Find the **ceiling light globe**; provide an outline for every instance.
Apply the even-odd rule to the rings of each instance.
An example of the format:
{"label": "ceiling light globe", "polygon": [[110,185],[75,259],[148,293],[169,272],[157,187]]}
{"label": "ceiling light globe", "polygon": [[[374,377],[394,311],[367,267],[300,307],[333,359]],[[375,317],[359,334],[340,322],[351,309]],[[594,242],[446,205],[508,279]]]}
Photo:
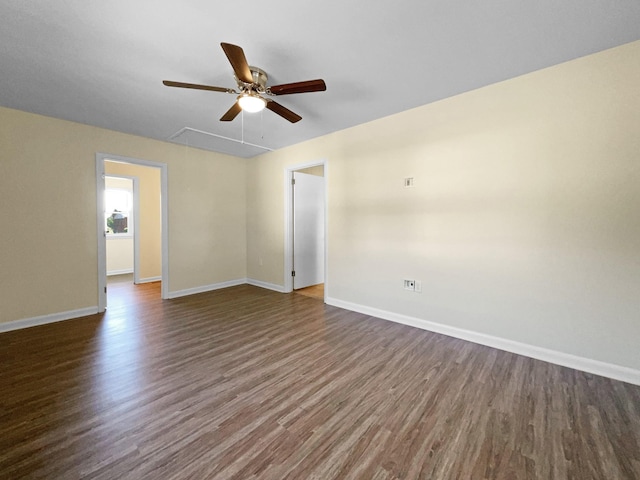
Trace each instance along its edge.
{"label": "ceiling light globe", "polygon": [[246,94],[244,94],[238,97],[238,102],[242,110],[250,113],[254,113],[262,111],[266,106],[266,101],[261,96]]}

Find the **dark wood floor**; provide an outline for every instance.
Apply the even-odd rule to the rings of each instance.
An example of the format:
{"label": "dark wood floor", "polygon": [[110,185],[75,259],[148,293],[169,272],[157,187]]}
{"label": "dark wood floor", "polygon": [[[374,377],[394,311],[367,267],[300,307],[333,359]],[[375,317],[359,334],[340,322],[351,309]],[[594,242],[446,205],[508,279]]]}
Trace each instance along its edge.
{"label": "dark wood floor", "polygon": [[293,291],[297,294],[303,295],[322,300],[324,300],[324,283],[315,285],[299,289]]}
{"label": "dark wood floor", "polygon": [[159,300],[159,284],[110,286],[108,313],[0,335],[0,478],[93,479],[336,479],[640,479],[640,387],[583,373],[324,305],[321,301],[301,295],[285,295],[245,285],[169,301]]}

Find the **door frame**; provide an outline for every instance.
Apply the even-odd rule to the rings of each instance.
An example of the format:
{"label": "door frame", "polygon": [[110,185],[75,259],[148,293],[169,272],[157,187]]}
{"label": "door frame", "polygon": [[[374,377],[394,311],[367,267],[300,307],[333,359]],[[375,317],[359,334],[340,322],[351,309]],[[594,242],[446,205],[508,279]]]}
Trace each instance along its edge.
{"label": "door frame", "polygon": [[96,157],[96,185],[97,237],[98,253],[97,258],[98,266],[98,312],[104,312],[106,308],[106,287],[107,283],[106,268],[106,237],[104,227],[104,213],[105,169],[104,164],[105,160],[132,164],[160,169],[161,177],[160,181],[161,211],[161,299],[168,299],[169,285],[169,258],[168,235],[168,194],[167,165],[163,163],[118,155],[97,152]]}
{"label": "door frame", "polygon": [[284,278],[284,293],[291,293],[293,290],[293,280],[291,275],[293,262],[293,199],[292,184],[293,172],[304,169],[317,166],[323,166],[324,172],[324,270],[324,294],[325,300],[328,296],[328,187],[328,161],[324,159],[313,161],[289,166],[285,168],[284,173]]}

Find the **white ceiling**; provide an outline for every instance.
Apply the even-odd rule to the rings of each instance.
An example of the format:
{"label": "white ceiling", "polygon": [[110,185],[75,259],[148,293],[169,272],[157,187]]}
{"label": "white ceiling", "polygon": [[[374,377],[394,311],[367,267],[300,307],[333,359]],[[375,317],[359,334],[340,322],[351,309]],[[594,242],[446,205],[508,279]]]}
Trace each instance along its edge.
{"label": "white ceiling", "polygon": [[[81,0],[1,0],[0,5],[0,105],[165,141],[187,127],[174,141],[248,158],[265,150],[222,138],[230,138],[274,149],[290,145],[595,52],[640,39],[640,1],[634,0],[410,0],[397,2],[328,0],[313,3],[291,0],[219,2],[208,0],[111,0],[104,2]],[[321,78],[326,81],[328,91],[278,97],[276,101],[304,117],[295,125],[270,112],[239,115],[233,122],[223,123],[218,120],[236,99],[224,93],[164,87],[162,79],[235,88],[232,71],[219,42],[235,43],[243,48],[249,63],[269,73],[269,85]]]}

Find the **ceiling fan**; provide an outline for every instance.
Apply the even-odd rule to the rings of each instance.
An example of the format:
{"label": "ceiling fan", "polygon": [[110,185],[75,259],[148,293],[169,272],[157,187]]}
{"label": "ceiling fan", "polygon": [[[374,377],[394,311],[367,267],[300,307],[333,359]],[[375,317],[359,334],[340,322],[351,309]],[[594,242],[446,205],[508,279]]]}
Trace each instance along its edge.
{"label": "ceiling fan", "polygon": [[266,108],[279,115],[292,123],[298,122],[302,117],[276,102],[264,96],[274,96],[321,91],[326,91],[326,85],[323,79],[319,79],[271,86],[267,86],[268,75],[262,70],[253,66],[249,66],[242,47],[227,43],[220,43],[235,73],[234,77],[237,84],[237,89],[171,81],[166,80],[162,83],[167,86],[220,92],[238,95],[236,102],[219,120],[224,121],[232,121],[241,111],[258,112]]}

